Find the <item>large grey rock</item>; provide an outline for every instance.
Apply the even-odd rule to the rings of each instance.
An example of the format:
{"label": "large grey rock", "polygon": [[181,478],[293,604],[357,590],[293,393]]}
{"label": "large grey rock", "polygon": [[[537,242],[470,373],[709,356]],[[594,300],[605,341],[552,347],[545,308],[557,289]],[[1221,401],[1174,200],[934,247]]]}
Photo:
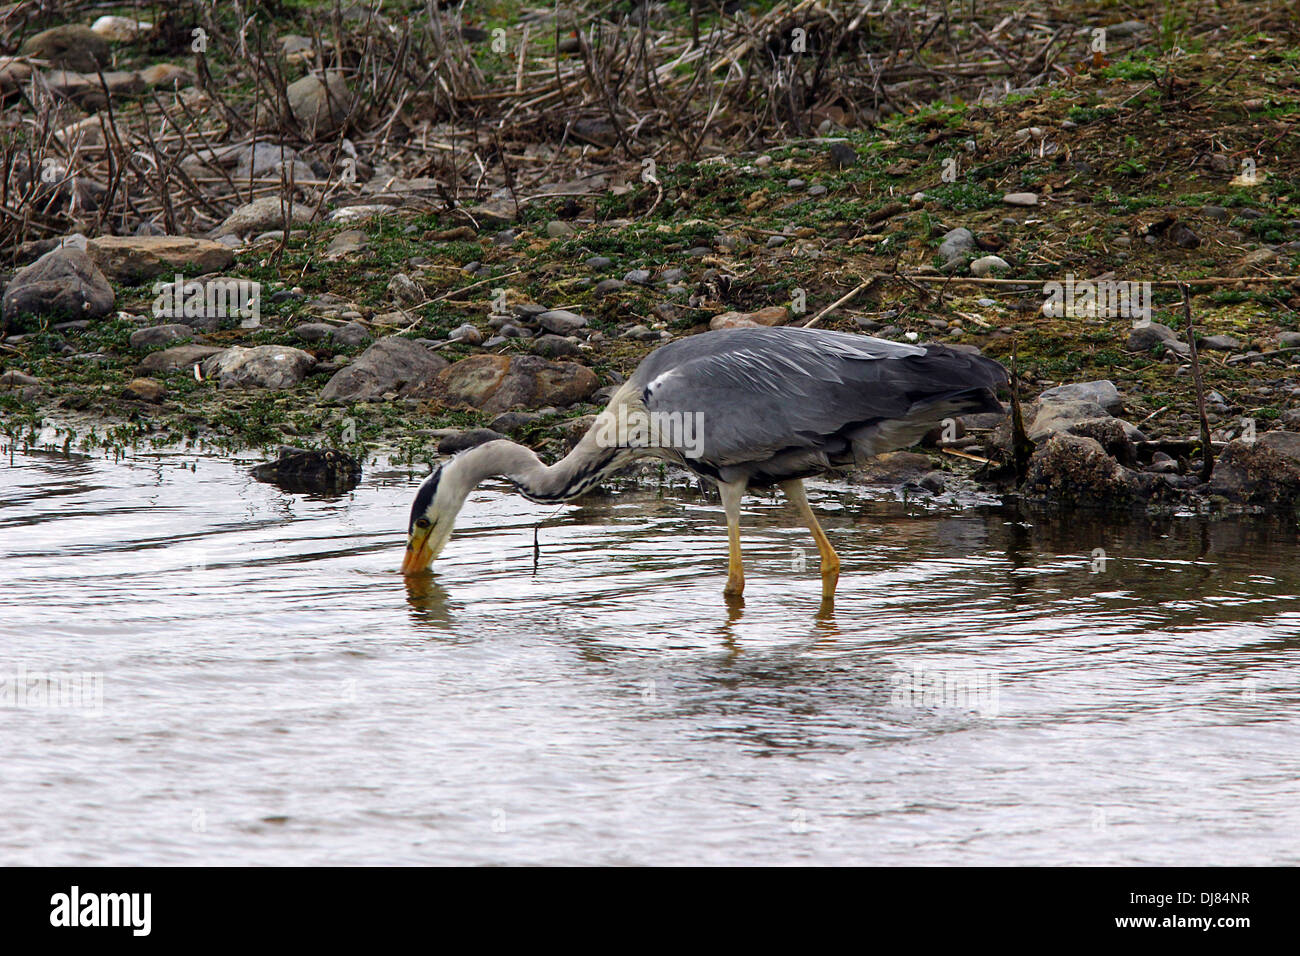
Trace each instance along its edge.
{"label": "large grey rock", "polygon": [[1123,410],[1123,402],[1115,384],[1108,380],[1092,381],[1066,384],[1045,390],[1038,397],[1039,402],[1060,401],[1085,401],[1095,403],[1111,414],[1117,414]]}
{"label": "large grey rock", "polygon": [[351,94],[342,76],[336,72],[330,72],[326,80],[313,73],[304,77],[287,86],[286,93],[292,114],[305,133],[311,138],[330,135],[336,132],[347,117],[351,107]]}
{"label": "large grey rock", "polygon": [[1138,473],[1126,468],[1107,453],[1100,443],[1092,438],[1057,433],[1038,448],[1032,457],[1023,490],[1027,497],[1055,504],[1101,509],[1125,509],[1158,496],[1165,486],[1159,475]]}
{"label": "large grey rock", "polygon": [[587,318],[567,310],[551,310],[541,313],[536,317],[536,321],[546,330],[557,335],[567,335],[588,324]]}
{"label": "large grey rock", "polygon": [[551,362],[534,355],[517,356],[494,354],[482,354],[463,359],[440,372],[433,383],[415,388],[404,394],[437,399],[449,405],[469,405],[491,413],[500,413],[516,408],[535,409],[551,406],[566,406],[588,399],[600,384],[592,370],[575,363]]}
{"label": "large grey rock", "polygon": [[1219,455],[1215,463],[1210,483],[1210,492],[1231,502],[1269,509],[1292,511],[1300,494],[1300,462],[1289,454],[1290,439],[1269,438],[1270,432],[1262,440],[1249,442],[1238,439],[1229,443]]}
{"label": "large grey rock", "polygon": [[282,205],[282,196],[267,196],[238,207],[211,234],[218,236],[231,234],[241,236],[283,227],[286,208],[290,216],[290,224],[308,222],[311,218],[311,208],[303,202]]}
{"label": "large grey rock", "polygon": [[322,401],[377,401],[389,393],[429,381],[449,365],[448,361],[412,340],[391,335],[377,341],[347,366],[339,370],[326,385],[321,394]]}
{"label": "large grey rock", "polygon": [[205,377],[216,380],[220,387],[284,389],[300,383],[317,360],[311,354],[296,348],[277,345],[265,345],[248,348],[234,346],[204,361],[202,368]]}
{"label": "large grey rock", "polygon": [[1266,433],[1258,438],[1259,443],[1281,455],[1300,465],[1300,433],[1281,430],[1274,430]]}
{"label": "large grey rock", "polygon": [[5,291],[0,309],[5,329],[18,328],[23,317],[74,319],[96,319],[108,315],[115,303],[115,295],[105,276],[84,251],[73,247],[62,247],[51,250],[15,274]]}
{"label": "large grey rock", "polygon": [[234,254],[228,246],[212,240],[177,236],[101,236],[87,241],[87,253],[100,269],[109,277],[125,281],[134,281],[159,276],[170,278],[177,273],[203,274],[224,270],[234,263]]}

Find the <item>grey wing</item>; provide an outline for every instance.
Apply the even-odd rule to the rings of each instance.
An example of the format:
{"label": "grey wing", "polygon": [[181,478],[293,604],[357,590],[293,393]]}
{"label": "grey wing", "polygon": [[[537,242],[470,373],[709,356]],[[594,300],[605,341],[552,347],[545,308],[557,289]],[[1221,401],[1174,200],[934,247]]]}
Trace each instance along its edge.
{"label": "grey wing", "polygon": [[[735,330],[697,335],[655,352],[637,372],[647,411],[698,416],[704,436],[698,447],[700,462],[719,470],[766,463],[776,467],[754,469],[777,481],[786,473],[810,473],[900,445],[918,427],[922,435],[937,419],[926,410],[942,411],[945,403],[964,408],[967,393],[982,392],[998,384],[997,363],[970,355],[821,330],[781,328]],[[990,394],[970,402],[988,408]],[[913,426],[904,434],[898,430],[898,422]]]}

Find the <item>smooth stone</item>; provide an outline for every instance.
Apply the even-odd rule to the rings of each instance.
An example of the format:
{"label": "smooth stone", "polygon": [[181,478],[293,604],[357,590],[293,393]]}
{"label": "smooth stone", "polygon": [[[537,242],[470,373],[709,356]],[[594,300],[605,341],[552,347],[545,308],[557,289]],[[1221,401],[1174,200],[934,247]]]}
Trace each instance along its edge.
{"label": "smooth stone", "polygon": [[202,370],[205,377],[216,380],[220,388],[255,388],[280,389],[292,387],[303,380],[317,360],[311,354],[293,347],[277,345],[264,345],[249,348],[234,346],[203,361]]}
{"label": "smooth stone", "polygon": [[349,323],[334,330],[333,339],[334,345],[341,346],[345,349],[351,349],[356,346],[363,345],[370,341],[370,334],[365,326],[358,323]]}
{"label": "smooth stone", "polygon": [[125,385],[121,397],[153,403],[161,402],[166,393],[166,387],[152,378],[135,378]]}
{"label": "smooth stone", "polygon": [[567,310],[551,310],[540,314],[536,317],[539,324],[548,331],[560,335],[568,334],[587,325],[589,320],[585,317]]}
{"label": "smooth stone", "polygon": [[977,277],[984,277],[996,272],[1004,272],[1010,269],[1010,265],[1001,257],[994,255],[988,255],[976,259],[970,263],[970,272]]}
{"label": "smooth stone", "polygon": [[422,345],[400,336],[388,336],[377,341],[346,366],[333,375],[321,392],[321,401],[378,401],[387,393],[407,389],[431,380],[442,370],[448,367],[448,361]]}
{"label": "smooth stone", "polygon": [[1230,335],[1219,334],[1207,336],[1198,340],[1198,346],[1205,349],[1219,351],[1236,351],[1242,349],[1242,342]]}
{"label": "smooth stone", "polygon": [[130,334],[128,341],[131,348],[140,350],[165,346],[183,340],[203,341],[201,336],[196,335],[194,329],[187,325],[177,324],[166,324],[137,330]]}
{"label": "smooth stone", "polygon": [[0,312],[5,327],[16,326],[18,319],[27,315],[63,319],[102,318],[112,310],[116,300],[114,291],[105,276],[86,252],[74,247],[60,247],[51,250],[15,274],[5,289]]}
{"label": "smooth stone", "polygon": [[1022,207],[1030,207],[1038,205],[1039,198],[1036,193],[1028,192],[1017,192],[1005,194],[1002,199],[1005,204]]}
{"label": "smooth stone", "polygon": [[334,327],[325,323],[305,323],[295,327],[293,331],[296,336],[304,341],[311,343],[320,342],[332,337],[334,333]]}
{"label": "smooth stone", "polygon": [[323,80],[318,74],[309,74],[289,84],[284,90],[292,115],[309,139],[332,135],[339,129],[348,116],[352,103],[351,93],[342,75],[336,71],[331,71]]}
{"label": "smooth stone", "polygon": [[1039,402],[1056,401],[1082,401],[1091,402],[1101,407],[1110,414],[1115,414],[1123,410],[1123,401],[1114,382],[1106,379],[1084,382],[1067,384],[1047,389],[1038,396]]}

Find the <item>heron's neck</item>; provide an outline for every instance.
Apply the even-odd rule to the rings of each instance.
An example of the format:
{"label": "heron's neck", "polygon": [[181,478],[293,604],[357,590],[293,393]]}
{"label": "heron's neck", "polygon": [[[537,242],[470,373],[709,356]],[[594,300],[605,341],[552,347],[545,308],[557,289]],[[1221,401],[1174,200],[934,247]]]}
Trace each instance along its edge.
{"label": "heron's neck", "polygon": [[630,453],[626,448],[604,447],[593,437],[594,431],[584,436],[571,453],[555,464],[546,466],[530,448],[507,440],[494,440],[475,447],[458,456],[448,467],[455,482],[467,492],[489,477],[502,476],[511,481],[526,498],[543,503],[559,502],[575,498],[597,486],[608,474],[622,466]]}

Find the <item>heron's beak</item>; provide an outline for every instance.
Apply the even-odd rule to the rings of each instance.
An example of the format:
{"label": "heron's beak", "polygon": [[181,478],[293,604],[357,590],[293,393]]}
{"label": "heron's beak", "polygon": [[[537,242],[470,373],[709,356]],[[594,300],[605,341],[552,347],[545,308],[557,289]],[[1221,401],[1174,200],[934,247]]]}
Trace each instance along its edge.
{"label": "heron's beak", "polygon": [[402,574],[408,576],[420,574],[428,570],[436,554],[430,542],[430,535],[431,529],[417,529],[411,530],[401,570]]}

